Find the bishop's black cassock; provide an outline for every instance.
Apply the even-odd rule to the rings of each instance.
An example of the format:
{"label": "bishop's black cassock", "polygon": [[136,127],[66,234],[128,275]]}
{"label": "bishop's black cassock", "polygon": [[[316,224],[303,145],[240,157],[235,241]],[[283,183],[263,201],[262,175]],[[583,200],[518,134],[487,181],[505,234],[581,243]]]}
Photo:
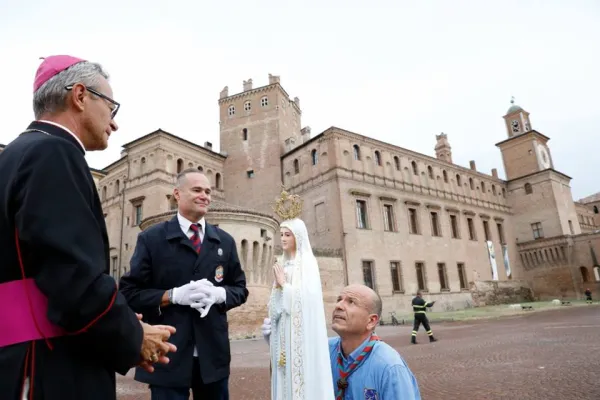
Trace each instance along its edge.
{"label": "bishop's black cassock", "polygon": [[[139,361],[143,334],[141,325],[118,290],[115,280],[109,276],[109,245],[101,203],[81,146],[75,137],[65,130],[52,124],[36,121],[0,153],[0,399],[19,400],[25,376],[31,376],[32,399],[116,399],[115,371],[123,375]],[[36,327],[26,333],[28,320]],[[23,341],[27,334],[38,337]],[[47,306],[40,298],[47,300]]]}

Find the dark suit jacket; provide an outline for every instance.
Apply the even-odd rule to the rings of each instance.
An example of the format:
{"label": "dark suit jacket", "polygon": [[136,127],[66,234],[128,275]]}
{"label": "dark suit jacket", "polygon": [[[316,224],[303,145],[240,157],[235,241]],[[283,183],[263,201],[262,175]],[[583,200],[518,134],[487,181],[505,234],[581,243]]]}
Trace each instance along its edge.
{"label": "dark suit jacket", "polygon": [[[15,227],[19,233],[25,273],[28,278],[33,278],[39,289],[48,299],[48,319],[71,333],[86,330],[82,333],[51,339],[52,351],[43,340],[15,344],[0,348],[0,395],[2,399],[16,400],[22,387],[26,357],[34,359],[34,398],[55,399],[116,399],[115,371],[124,374],[139,361],[143,333],[141,325],[118,290],[115,280],[109,276],[109,246],[101,204],[82,148],[74,137],[64,130],[51,124],[33,122],[28,129],[40,129],[48,134],[37,131],[23,133],[0,153],[0,284],[21,279],[15,241]],[[9,302],[0,307],[12,306]]]}
{"label": "dark suit jacket", "polygon": [[[175,327],[177,331],[169,340],[177,346],[177,352],[169,355],[171,362],[167,365],[156,365],[154,373],[150,374],[138,368],[135,377],[139,381],[160,386],[181,387],[191,387],[193,364],[193,349],[196,344],[199,355],[198,360],[203,383],[211,383],[228,377],[230,372],[230,349],[228,333],[227,311],[245,303],[248,296],[245,274],[241,267],[234,239],[229,234],[215,226],[205,223],[206,230],[200,253],[196,253],[191,242],[181,229],[176,215],[169,221],[157,224],[140,233],[130,265],[130,271],[120,279],[120,289],[134,310],[144,315],[144,319],[153,324],[167,324]],[[206,317],[200,319],[200,313],[189,306],[169,305],[160,309],[161,299],[166,290],[186,284],[193,280],[200,280],[205,278],[226,290],[226,303],[212,306]],[[222,279],[218,274],[220,270],[223,274]]]}

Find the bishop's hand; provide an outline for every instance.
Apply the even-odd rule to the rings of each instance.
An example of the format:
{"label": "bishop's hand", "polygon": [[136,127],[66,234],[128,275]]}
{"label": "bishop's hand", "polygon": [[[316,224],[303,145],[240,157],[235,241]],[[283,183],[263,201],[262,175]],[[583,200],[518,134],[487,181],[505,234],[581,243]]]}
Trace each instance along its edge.
{"label": "bishop's hand", "polygon": [[283,287],[286,282],[285,273],[283,269],[280,264],[276,262],[273,267],[273,269],[274,277],[278,287]]}

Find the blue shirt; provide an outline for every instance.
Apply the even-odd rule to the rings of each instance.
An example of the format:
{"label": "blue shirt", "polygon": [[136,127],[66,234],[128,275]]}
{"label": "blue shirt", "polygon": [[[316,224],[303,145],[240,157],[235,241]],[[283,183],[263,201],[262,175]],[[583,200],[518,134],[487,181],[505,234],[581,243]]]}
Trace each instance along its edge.
{"label": "blue shirt", "polygon": [[[421,400],[420,393],[416,379],[398,352],[386,343],[377,341],[367,358],[356,368],[348,378],[348,387],[345,391],[344,400]],[[340,339],[339,337],[329,338],[330,357],[334,383],[334,389],[337,396],[337,382],[340,377],[339,369],[337,363]],[[345,370],[355,360],[365,347],[369,340],[367,339],[347,357],[342,356]]]}

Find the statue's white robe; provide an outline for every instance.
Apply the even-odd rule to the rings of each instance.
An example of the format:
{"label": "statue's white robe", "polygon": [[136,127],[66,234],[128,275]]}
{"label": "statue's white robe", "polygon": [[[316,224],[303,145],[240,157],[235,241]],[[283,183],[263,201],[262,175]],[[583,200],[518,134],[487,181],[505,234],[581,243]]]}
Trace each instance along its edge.
{"label": "statue's white robe", "polygon": [[[295,236],[297,250],[295,260],[284,260],[283,265],[286,275],[286,283],[283,288],[273,288],[269,307],[272,329],[270,339],[271,371],[271,400],[334,400],[334,392],[321,282],[317,261],[312,252],[304,223],[298,219],[283,222],[281,226],[289,228]],[[285,365],[280,365],[282,349],[285,355]]]}

